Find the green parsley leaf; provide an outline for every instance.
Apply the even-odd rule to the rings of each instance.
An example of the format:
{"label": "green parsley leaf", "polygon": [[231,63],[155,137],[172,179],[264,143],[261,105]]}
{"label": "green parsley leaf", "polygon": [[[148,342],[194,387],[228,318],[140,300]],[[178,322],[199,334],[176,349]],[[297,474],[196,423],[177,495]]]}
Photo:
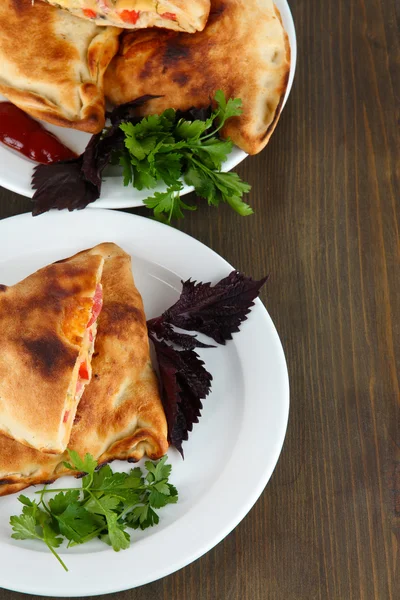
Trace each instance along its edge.
{"label": "green parsley leaf", "polygon": [[19,516],[10,516],[10,523],[12,527],[13,533],[11,536],[12,538],[21,540],[28,539],[41,539],[41,537],[37,534],[36,529],[36,521],[32,515],[23,514]]}
{"label": "green parsley leaf", "polygon": [[163,181],[169,186],[175,186],[181,175],[182,166],[181,164],[182,154],[174,152],[170,152],[169,154],[158,153],[154,158],[154,169],[156,170],[158,178]]}
{"label": "green parsley leaf", "polygon": [[140,190],[144,188],[150,189],[155,187],[157,183],[158,179],[157,174],[153,166],[149,166],[148,160],[136,161],[133,158],[132,161],[133,186]]}
{"label": "green parsley leaf", "polygon": [[145,466],[149,474],[151,473],[154,477],[154,481],[158,482],[163,480],[167,480],[169,477],[172,469],[172,465],[166,465],[167,457],[166,455],[154,464],[154,462],[146,461]]}
{"label": "green parsley leaf", "polygon": [[224,173],[222,172],[213,172],[197,161],[195,160],[185,176],[186,183],[194,186],[196,193],[207,200],[210,205],[218,206],[222,202],[228,203],[232,208],[242,216],[247,216],[253,213],[252,208],[242,200],[242,195],[251,189],[249,184],[242,182],[237,173],[233,172]]}
{"label": "green parsley leaf", "polygon": [[186,172],[184,176],[184,179],[187,184],[193,186],[197,195],[207,200],[209,204],[213,204],[213,198],[215,197],[216,191],[215,184],[204,171],[198,168],[192,164]]}
{"label": "green parsley leaf", "polygon": [[236,116],[240,116],[242,113],[242,103],[241,99],[231,99],[231,98],[226,101],[224,93],[222,90],[218,90],[215,94],[215,100],[217,103],[219,111],[218,117],[219,123],[219,127],[221,127],[225,124],[226,120],[232,117]]}
{"label": "green parsley leaf", "polygon": [[[69,451],[70,463],[66,463],[70,470],[88,473],[80,480],[82,488],[70,489],[52,489],[45,486],[39,493],[40,501],[36,502],[23,495],[18,498],[23,505],[22,515],[10,517],[13,538],[19,540],[30,539],[44,542],[66,571],[66,567],[56,550],[65,538],[68,542],[68,547],[85,543],[96,537],[113,547],[116,552],[130,547],[130,537],[124,528],[143,529],[158,524],[159,516],[155,510],[177,501],[178,495],[175,487],[168,482],[172,467],[166,464],[166,456],[157,462],[146,461],[145,466],[147,471],[146,476],[138,466],[126,473],[114,473],[108,464],[97,470],[97,461],[88,453],[83,459],[75,451]],[[50,492],[58,492],[46,504],[43,497]]]}
{"label": "green parsley leaf", "polygon": [[71,463],[64,462],[64,466],[69,469],[78,471],[93,475],[98,463],[88,452],[85,456],[83,460],[76,451],[72,450],[68,450]]}
{"label": "green parsley leaf", "polygon": [[187,121],[183,119],[180,119],[177,124],[175,128],[175,134],[178,138],[182,138],[184,140],[197,141],[204,132],[208,127],[208,123],[199,120],[191,121]]}
{"label": "green parsley leaf", "polygon": [[22,494],[18,497],[18,501],[27,506],[33,507],[32,506],[37,503],[32,501],[29,498]]}
{"label": "green parsley leaf", "polygon": [[233,146],[232,142],[229,140],[223,141],[216,138],[211,138],[202,143],[198,148],[192,147],[193,152],[196,156],[202,158],[204,162],[207,158],[211,160],[213,169],[220,170],[223,163],[225,161],[232,150]]}
{"label": "green parsley leaf", "polygon": [[132,164],[131,159],[129,153],[125,152],[119,156],[119,163],[123,170],[123,180],[124,186],[128,186],[129,184],[133,183],[133,177]]}
{"label": "green parsley leaf", "polygon": [[50,547],[55,548],[60,546],[62,542],[62,538],[60,538],[58,532],[55,531],[50,521],[48,520],[44,521],[44,519],[42,523],[43,536],[44,542]]}
{"label": "green parsley leaf", "polygon": [[[65,570],[68,571],[66,566],[58,554],[55,550],[62,543],[62,539],[59,537],[50,524],[49,519],[49,515],[43,511],[37,509],[35,517],[30,514],[23,514],[19,516],[10,516],[10,523],[13,532],[11,537],[18,540],[23,540],[27,539],[43,541]],[[35,502],[30,507],[27,505],[23,508],[34,508]]]}
{"label": "green parsley leaf", "polygon": [[119,162],[123,169],[124,186],[131,185],[137,189],[155,189],[160,182],[166,183],[167,188],[164,192],[156,191],[144,201],[145,205],[152,210],[156,219],[168,223],[173,219],[183,218],[185,210],[196,210],[196,206],[187,205],[179,198],[179,193],[182,189],[181,179],[194,187],[199,197],[206,199],[209,205],[218,206],[222,201],[228,204],[241,215],[248,215],[252,213],[251,208],[242,200],[242,196],[250,190],[250,186],[244,184],[236,174],[233,186],[219,178],[222,166],[234,146],[230,140],[221,140],[217,134],[227,120],[242,113],[240,99],[226,99],[222,91],[218,90],[215,95],[216,108],[206,121],[196,120],[178,119],[175,110],[169,109],[158,115],[151,115],[142,119],[139,123],[125,122],[119,125],[125,136],[124,141],[125,149],[119,152]]}
{"label": "green parsley leaf", "polygon": [[100,498],[92,493],[90,499],[86,502],[85,506],[86,510],[93,514],[97,514],[107,516],[107,514],[114,510],[117,510],[120,503],[120,499],[118,497],[106,495]]}
{"label": "green parsley leaf", "polygon": [[129,534],[125,531],[122,525],[118,523],[118,515],[111,513],[106,517],[107,521],[108,531],[110,542],[113,549],[117,552],[124,549],[128,548],[130,544],[130,538]]}
{"label": "green parsley leaf", "polygon": [[79,499],[80,491],[79,489],[72,489],[66,492],[60,492],[53,498],[49,499],[49,508],[53,515],[59,515],[67,509],[69,505],[77,503]]}
{"label": "green parsley leaf", "polygon": [[148,501],[151,507],[156,508],[161,508],[169,504],[175,504],[178,500],[178,496],[176,495],[173,496],[169,494],[167,495],[161,492],[154,488],[150,493],[148,497]]}
{"label": "green parsley leaf", "polygon": [[69,505],[63,513],[56,516],[58,523],[60,532],[65,538],[78,544],[83,543],[83,540],[92,536],[92,534],[106,528],[106,521],[100,516],[92,514],[83,507],[76,503]]}
{"label": "green parsley leaf", "polygon": [[143,530],[149,527],[153,527],[159,523],[159,518],[156,512],[152,509],[150,505],[146,504],[146,505],[136,507],[126,518],[126,524],[130,527],[134,529],[139,529],[139,528]]}
{"label": "green parsley leaf", "polygon": [[165,214],[167,218],[167,222],[170,222],[172,218],[184,218],[183,209],[194,211],[197,210],[197,207],[188,205],[182,201],[178,193],[183,188],[182,184],[179,182],[174,185],[169,187],[166,192],[155,192],[152,197],[147,198],[143,201],[146,206],[154,210],[154,216],[157,218]]}

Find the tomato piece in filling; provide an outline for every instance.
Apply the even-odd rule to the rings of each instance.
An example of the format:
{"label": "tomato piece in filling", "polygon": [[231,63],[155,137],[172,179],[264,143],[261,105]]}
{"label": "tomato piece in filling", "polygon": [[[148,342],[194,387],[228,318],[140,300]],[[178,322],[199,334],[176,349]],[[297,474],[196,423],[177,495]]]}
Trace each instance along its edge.
{"label": "tomato piece in filling", "polygon": [[96,18],[97,15],[95,11],[91,9],[83,9],[83,11],[82,11],[85,17],[90,18]]}
{"label": "tomato piece in filling", "polygon": [[127,23],[134,24],[138,21],[140,13],[140,11],[130,10],[124,10],[119,13],[121,20]]}
{"label": "tomato piece in filling", "polygon": [[101,312],[103,301],[102,287],[99,283],[96,288],[95,294],[93,300],[92,314],[86,327],[90,327],[96,320]]}
{"label": "tomato piece in filling", "polygon": [[85,361],[81,363],[79,370],[79,375],[80,379],[88,381],[89,379],[89,371],[88,366],[86,361]]}
{"label": "tomato piece in filling", "polygon": [[66,423],[68,419],[70,412],[68,409],[67,412],[66,410],[63,418],[63,423]]}
{"label": "tomato piece in filling", "polygon": [[177,20],[176,14],[169,12],[164,12],[166,13],[162,13],[160,16],[165,19],[175,21]]}

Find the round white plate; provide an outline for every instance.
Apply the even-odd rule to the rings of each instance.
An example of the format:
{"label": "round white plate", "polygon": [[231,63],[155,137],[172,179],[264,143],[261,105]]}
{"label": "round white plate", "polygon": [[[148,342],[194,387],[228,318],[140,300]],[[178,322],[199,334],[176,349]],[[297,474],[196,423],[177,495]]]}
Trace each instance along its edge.
{"label": "round white plate", "polygon": [[[23,196],[32,197],[31,178],[35,164],[18,153],[13,151],[0,143],[0,185]],[[115,169],[113,173],[108,174],[103,182],[101,196],[94,204],[90,204],[89,207],[114,209],[135,207],[143,205],[143,200],[149,196],[149,190],[137,190],[131,187],[125,188],[119,170]],[[282,108],[286,102],[292,86],[296,64],[297,49],[295,29],[289,6],[286,0],[274,0],[281,13],[283,23],[288,35],[291,48],[291,65],[288,84]],[[90,138],[89,134],[70,129],[66,129],[46,124],[45,127],[57,135],[60,140],[77,153],[82,153]],[[235,146],[224,166],[223,171],[229,171],[245,159],[247,154]],[[181,195],[191,192],[194,188],[184,185]],[[165,186],[159,186],[159,190],[165,189]],[[4,98],[0,97],[0,101]]]}
{"label": "round white plate", "polygon": [[[226,346],[201,350],[201,355],[213,377],[212,393],[204,402],[202,417],[184,446],[185,461],[174,448],[167,453],[173,466],[171,480],[179,490],[179,502],[160,510],[160,525],[142,532],[133,531],[130,549],[116,553],[98,540],[60,553],[70,572],[65,572],[45,547],[34,541],[17,541],[10,538],[9,516],[20,513],[22,506],[15,495],[0,498],[0,587],[27,593],[52,596],[86,596],[114,592],[142,585],[172,573],[198,558],[220,542],[242,519],[260,496],[272,473],[281,451],[287,424],[289,404],[288,377],[284,354],[275,328],[264,306],[258,299],[243,327]],[[233,270],[226,261],[196,240],[172,228],[138,216],[102,210],[67,213],[51,212],[36,218],[24,215],[0,221],[0,283],[13,284],[42,266],[104,241],[116,242],[132,255],[135,280],[144,300],[147,318],[157,316],[179,298],[182,278],[216,282]],[[74,478],[63,478],[62,485],[72,486],[79,484]],[[113,469],[118,470],[128,469],[126,463],[114,462]]]}

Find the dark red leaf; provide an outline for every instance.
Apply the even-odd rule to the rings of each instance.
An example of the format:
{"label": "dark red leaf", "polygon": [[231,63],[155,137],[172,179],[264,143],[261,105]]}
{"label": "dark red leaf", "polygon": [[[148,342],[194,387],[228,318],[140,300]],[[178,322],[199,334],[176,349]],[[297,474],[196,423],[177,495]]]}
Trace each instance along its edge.
{"label": "dark red leaf", "polygon": [[35,167],[32,179],[32,187],[35,191],[32,199],[34,206],[32,213],[35,216],[54,208],[72,210],[85,208],[88,204],[98,199],[101,192],[103,170],[111,162],[113,152],[123,149],[125,135],[118,125],[124,120],[130,120],[135,123],[143,117],[135,115],[135,110],[149,100],[157,96],[148,95],[139,98],[129,103],[117,107],[108,115],[111,120],[111,126],[102,132],[92,136],[83,154],[76,159],[54,163],[47,165],[39,165]]}
{"label": "dark red leaf", "polygon": [[183,111],[179,109],[176,112],[176,119],[178,120],[182,118],[188,121],[200,120],[204,122],[211,117],[212,111],[211,103],[209,106],[201,108],[192,107],[187,110]]}
{"label": "dark red leaf", "polygon": [[155,348],[160,375],[161,395],[168,426],[168,436],[170,443],[176,447],[183,457],[182,442],[188,439],[188,432],[192,430],[193,424],[197,422],[202,408],[202,400],[210,393],[212,377],[204,367],[204,363],[193,350],[178,351],[164,342],[157,339],[154,335],[150,335]]}
{"label": "dark red leaf", "polygon": [[136,109],[140,107],[144,104],[150,100],[162,97],[159,95],[144,95],[134,100],[117,106],[111,111],[106,114],[107,118],[111,121],[112,125],[119,126],[120,123],[137,118],[140,121],[142,117],[138,117],[136,113]]}
{"label": "dark red leaf", "polygon": [[147,323],[148,330],[157,335],[157,337],[176,345],[186,350],[191,350],[197,347],[200,348],[211,348],[215,346],[205,344],[197,339],[196,335],[190,334],[186,334],[176,331],[171,324],[165,322],[161,316],[150,320]]}
{"label": "dark red leaf", "polygon": [[[183,458],[182,442],[188,439],[188,435],[201,416],[202,401],[210,392],[212,377],[205,368],[203,362],[193,349],[197,347],[210,347],[198,341],[195,335],[179,333],[174,327],[204,333],[222,345],[232,337],[232,333],[237,332],[241,323],[245,320],[261,287],[268,278],[256,281],[234,270],[231,274],[212,287],[210,283],[197,283],[189,280],[183,283],[183,288],[179,300],[159,317],[147,321],[149,336],[154,343],[160,374],[162,400],[167,419],[169,442],[179,450]],[[177,346],[183,349],[178,351]]]}
{"label": "dark red leaf", "polygon": [[189,280],[183,283],[182,293],[178,301],[164,313],[161,318],[164,323],[168,323],[185,330],[200,332],[210,337],[220,344],[225,344],[226,340],[232,339],[232,333],[239,331],[240,324],[246,319],[254,300],[258,295],[261,287],[266,282],[267,276],[258,282],[237,271],[233,271],[213,287],[210,283],[199,283]]}
{"label": "dark red leaf", "polygon": [[100,194],[100,188],[85,179],[82,173],[82,156],[77,159],[44,165],[39,165],[35,167],[32,179],[32,187],[36,190],[32,199],[34,206],[32,213],[35,216],[54,208],[72,210],[85,208],[90,203],[98,199]]}

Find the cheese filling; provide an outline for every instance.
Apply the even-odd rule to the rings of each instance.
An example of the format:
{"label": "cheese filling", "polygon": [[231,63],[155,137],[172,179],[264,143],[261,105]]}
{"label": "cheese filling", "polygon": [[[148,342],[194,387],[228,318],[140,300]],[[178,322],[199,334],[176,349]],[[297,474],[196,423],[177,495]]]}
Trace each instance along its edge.
{"label": "cheese filling", "polygon": [[[110,24],[123,28],[127,26],[147,27],[150,26],[163,26],[169,28],[193,31],[193,26],[189,21],[182,8],[178,7],[170,6],[170,3],[164,3],[158,0],[46,0],[51,4],[67,10],[79,16],[90,19],[99,24],[105,20]],[[200,18],[204,15],[195,15]],[[175,22],[175,27],[170,23]]]}
{"label": "cheese filling", "polygon": [[66,425],[64,434],[66,437],[70,429],[66,424],[72,419],[71,412],[75,413],[77,407],[84,391],[86,385],[90,382],[92,374],[91,362],[94,351],[94,341],[96,337],[97,329],[97,320],[102,308],[102,287],[99,283],[94,294],[92,311],[87,326],[83,335],[80,352],[74,368],[74,374],[71,381],[67,395],[66,403],[62,421]]}

